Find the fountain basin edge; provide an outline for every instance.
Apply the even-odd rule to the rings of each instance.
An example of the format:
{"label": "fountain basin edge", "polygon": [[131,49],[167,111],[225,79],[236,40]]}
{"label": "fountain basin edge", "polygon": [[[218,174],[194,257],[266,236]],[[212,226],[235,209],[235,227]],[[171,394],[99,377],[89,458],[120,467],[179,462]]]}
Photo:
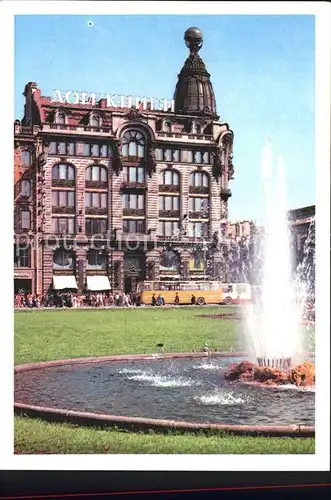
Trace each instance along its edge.
{"label": "fountain basin edge", "polygon": [[[315,437],[315,426],[308,426],[297,424],[280,426],[266,425],[235,425],[227,424],[195,423],[183,421],[144,418],[75,411],[30,405],[14,401],[14,414],[27,416],[53,422],[65,422],[83,426],[108,427],[113,427],[125,430],[152,432],[150,431],[162,432],[175,431],[181,433],[190,432],[195,433],[200,432],[238,435],[245,436],[286,437]],[[78,358],[62,360],[54,360],[18,365],[14,367],[14,373],[40,369],[55,366],[62,366],[74,364],[84,364],[106,362],[115,362],[172,358],[201,358],[224,357],[244,357],[246,353],[242,352],[214,352],[209,354],[202,352],[192,353],[171,353],[159,355],[144,354],[111,356]]]}

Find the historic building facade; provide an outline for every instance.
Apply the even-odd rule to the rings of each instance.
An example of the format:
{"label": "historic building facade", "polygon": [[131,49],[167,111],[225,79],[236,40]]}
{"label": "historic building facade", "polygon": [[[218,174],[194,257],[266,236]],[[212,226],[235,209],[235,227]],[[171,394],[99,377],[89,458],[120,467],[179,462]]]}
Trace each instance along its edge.
{"label": "historic building facade", "polygon": [[22,288],[41,295],[54,288],[134,290],[137,282],[144,279],[206,279],[216,273],[221,257],[215,251],[212,266],[207,267],[203,255],[204,245],[227,227],[229,187],[234,171],[232,160],[233,133],[227,123],[219,120],[210,76],[198,53],[202,45],[202,34],[196,27],[185,32],[185,41],[190,52],[179,75],[174,96],[174,107],[165,111],[153,110],[151,106],[109,107],[105,99],[92,103],[55,102],[51,97],[43,97],[36,83],[30,82],[24,87],[25,111],[22,121],[16,120],[14,126],[15,231],[14,252],[15,289]]}
{"label": "historic building facade", "polygon": [[[290,210],[288,213],[288,219],[291,231],[292,238],[293,250],[294,268],[296,269],[299,264],[303,261],[305,245],[309,232],[311,229],[311,225],[315,220],[315,205]],[[313,240],[311,243],[315,244],[314,234],[313,236]]]}

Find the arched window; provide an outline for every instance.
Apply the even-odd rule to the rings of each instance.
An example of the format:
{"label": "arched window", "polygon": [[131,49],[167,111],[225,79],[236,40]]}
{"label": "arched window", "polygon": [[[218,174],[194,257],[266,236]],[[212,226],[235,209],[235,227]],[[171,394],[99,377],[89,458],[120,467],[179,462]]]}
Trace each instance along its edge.
{"label": "arched window", "polygon": [[100,127],[101,125],[101,117],[98,115],[94,114],[90,116],[90,126],[95,127]]}
{"label": "arched window", "polygon": [[178,172],[168,169],[162,171],[159,176],[159,185],[171,185],[180,187],[179,186],[179,176]]}
{"label": "arched window", "polygon": [[142,133],[135,131],[131,130],[126,132],[125,132],[123,136],[121,141],[122,147],[122,157],[136,157],[143,158],[145,153],[145,139]]}
{"label": "arched window", "polygon": [[73,252],[67,251],[63,249],[58,249],[54,251],[53,258],[53,269],[61,269],[74,270],[75,266],[75,255]]}
{"label": "arched window", "polygon": [[66,120],[66,117],[64,112],[60,111],[56,114],[56,123],[59,124],[65,124]]}
{"label": "arched window", "polygon": [[169,250],[168,251],[164,251],[161,255],[160,260],[160,269],[163,270],[172,271],[174,272],[179,270],[180,262],[180,258],[179,254],[173,251]]}
{"label": "arched window", "polygon": [[26,197],[30,197],[31,191],[31,186],[30,181],[26,180],[22,180],[20,184],[20,195]]}
{"label": "arched window", "polygon": [[21,165],[26,166],[30,166],[32,162],[32,156],[31,151],[27,150],[23,150],[21,153]]}
{"label": "arched window", "polygon": [[195,130],[196,134],[201,134],[202,128],[200,124],[198,123],[196,123],[195,126]]}
{"label": "arched window", "polygon": [[86,182],[98,182],[107,183],[108,181],[108,172],[106,168],[102,166],[97,165],[88,166],[85,172],[85,178]]}
{"label": "arched window", "polygon": [[70,181],[70,184],[74,184],[75,176],[75,171],[73,166],[68,164],[66,164],[60,163],[62,164],[57,164],[53,166],[52,173],[52,180],[55,181]]}
{"label": "arched window", "polygon": [[198,172],[198,171],[190,174],[189,181],[189,185],[193,187],[201,187],[208,188],[209,186],[209,179],[208,174],[207,174],[203,172]]}
{"label": "arched window", "polygon": [[106,253],[101,251],[95,250],[89,250],[87,254],[87,270],[107,270],[108,264],[108,257]]}

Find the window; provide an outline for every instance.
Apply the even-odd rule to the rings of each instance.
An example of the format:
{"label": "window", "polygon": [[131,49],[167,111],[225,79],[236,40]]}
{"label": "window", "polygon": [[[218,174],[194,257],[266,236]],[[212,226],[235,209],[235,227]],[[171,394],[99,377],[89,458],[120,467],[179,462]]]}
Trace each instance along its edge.
{"label": "window", "polygon": [[201,164],[201,163],[205,164],[209,164],[210,162],[210,155],[208,151],[203,152],[201,151],[195,151],[189,150],[191,151],[186,151],[186,162],[191,163]]}
{"label": "window", "polygon": [[108,226],[108,220],[106,219],[96,219],[92,218],[88,219],[88,217],[85,222],[85,229],[87,234],[104,234],[107,232]]}
{"label": "window", "polygon": [[65,113],[63,112],[58,112],[56,118],[56,123],[59,124],[65,124]]}
{"label": "window", "polygon": [[143,220],[137,220],[123,219],[123,232],[126,233],[144,233],[145,231],[145,221]]}
{"label": "window", "polygon": [[157,149],[156,152],[156,157],[157,161],[176,162],[180,162],[180,152],[177,148],[176,150],[170,149]]}
{"label": "window", "polygon": [[169,237],[177,235],[179,232],[179,221],[159,221],[159,234],[163,236]]}
{"label": "window", "polygon": [[179,197],[177,196],[160,196],[159,199],[159,210],[162,211],[179,211]]}
{"label": "window", "polygon": [[164,151],[164,157],[165,161],[170,162],[172,161],[172,151],[169,149],[168,149]]}
{"label": "window", "polygon": [[180,154],[179,150],[172,150],[172,161],[175,162],[179,162],[180,160]]}
{"label": "window", "polygon": [[202,163],[207,164],[211,163],[210,160],[210,156],[209,152],[204,152],[203,155],[202,159]]}
{"label": "window", "polygon": [[24,166],[30,166],[32,162],[32,155],[30,151],[26,150],[25,150],[21,152],[21,164]]}
{"label": "window", "polygon": [[179,269],[180,263],[180,259],[179,254],[171,250],[167,250],[162,253],[160,257],[160,269],[170,271],[178,271]]}
{"label": "window", "polygon": [[172,129],[172,123],[168,121],[164,122],[164,131],[170,133],[171,133]]}
{"label": "window", "polygon": [[90,118],[90,126],[95,127],[100,127],[101,125],[101,120],[100,116],[96,115],[92,115]]}
{"label": "window", "polygon": [[52,206],[54,207],[58,206],[63,207],[67,206],[70,207],[74,207],[75,205],[75,192],[73,191],[54,191],[53,189],[52,196]]}
{"label": "window", "polygon": [[20,195],[26,197],[30,197],[31,192],[31,188],[30,181],[26,180],[22,180],[20,184]]}
{"label": "window", "polygon": [[91,155],[91,149],[90,144],[84,143],[83,146],[83,156],[87,156],[87,157]]}
{"label": "window", "polygon": [[21,210],[21,229],[30,230],[31,224],[30,215],[30,211],[28,210]]}
{"label": "window", "polygon": [[107,254],[104,253],[96,250],[90,250],[87,254],[87,270],[107,270],[108,264],[108,258]]}
{"label": "window", "polygon": [[201,216],[202,215],[208,210],[208,198],[192,197],[190,198],[189,199],[189,211],[192,212],[201,212]]}
{"label": "window", "polygon": [[208,233],[208,227],[206,223],[198,222],[190,222],[188,225],[188,233],[190,237],[206,237]]}
{"label": "window", "polygon": [[194,172],[190,174],[189,181],[190,186],[199,187],[209,187],[209,178],[207,174],[203,172]]}
{"label": "window", "polygon": [[20,245],[14,244],[14,267],[30,267],[30,247],[25,245]]}
{"label": "window", "polygon": [[54,234],[61,234],[65,233],[70,234],[74,234],[75,232],[75,219],[71,217],[53,217],[52,220],[52,230]]}
{"label": "window", "polygon": [[204,268],[204,257],[202,253],[198,251],[195,251],[191,257],[189,263],[190,270],[194,270],[197,271],[197,270],[202,271]]}
{"label": "window", "polygon": [[73,142],[55,141],[51,141],[50,143],[49,150],[49,154],[55,155],[58,154],[74,156],[76,154],[76,150],[75,143]]}
{"label": "window", "polygon": [[193,163],[193,151],[187,151],[186,160],[187,162],[192,163]]}
{"label": "window", "polygon": [[71,156],[74,156],[75,154],[75,143],[73,142],[69,142],[67,145],[67,154]]}
{"label": "window", "polygon": [[108,157],[108,154],[110,157],[111,152],[111,148],[108,148],[107,144],[102,144],[100,147],[100,157]]}
{"label": "window", "polygon": [[145,179],[144,178],[144,171],[143,167],[124,167],[123,170],[123,180],[124,182],[133,183],[137,182],[138,183],[144,183]]}
{"label": "window", "polygon": [[122,200],[123,208],[144,210],[144,206],[145,196],[141,194],[123,194],[122,196]]}
{"label": "window", "polygon": [[126,157],[130,156],[142,158],[144,157],[145,149],[145,138],[140,132],[136,131],[126,131],[122,138],[122,157]]}
{"label": "window", "polygon": [[75,174],[74,167],[70,165],[66,164],[58,164],[53,166],[52,173],[52,179],[55,180],[74,180],[75,178]]}
{"label": "window", "polygon": [[201,132],[202,128],[200,124],[196,124],[195,126],[195,130],[196,134],[201,134]]}
{"label": "window", "polygon": [[91,156],[95,157],[99,157],[100,155],[100,148],[98,144],[93,144],[91,147]]}
{"label": "window", "polygon": [[108,179],[108,172],[106,168],[101,166],[95,165],[87,168],[85,172],[85,180],[87,181],[100,182],[107,183]]}
{"label": "window", "polygon": [[73,252],[67,251],[63,249],[58,249],[54,251],[53,258],[53,269],[61,269],[74,270],[75,266],[75,255]]}
{"label": "window", "polygon": [[170,170],[165,170],[160,173],[159,180],[159,184],[162,185],[174,185],[179,186],[179,175],[176,171]]}
{"label": "window", "polygon": [[85,207],[88,208],[107,208],[107,193],[103,193],[95,192],[94,193],[90,192],[86,192],[85,195]]}
{"label": "window", "polygon": [[57,142],[55,141],[51,141],[50,144],[49,149],[49,153],[52,154],[57,154]]}
{"label": "window", "polygon": [[194,154],[194,163],[202,163],[202,153],[200,151],[196,151]]}

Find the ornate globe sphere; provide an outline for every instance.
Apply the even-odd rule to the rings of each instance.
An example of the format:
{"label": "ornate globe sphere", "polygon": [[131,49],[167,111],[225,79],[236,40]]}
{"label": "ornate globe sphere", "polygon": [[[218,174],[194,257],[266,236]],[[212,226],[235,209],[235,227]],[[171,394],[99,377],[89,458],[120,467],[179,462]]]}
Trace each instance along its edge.
{"label": "ornate globe sphere", "polygon": [[200,29],[196,27],[189,27],[185,32],[184,37],[185,41],[189,43],[194,42],[202,42],[203,38],[203,37],[202,33]]}

